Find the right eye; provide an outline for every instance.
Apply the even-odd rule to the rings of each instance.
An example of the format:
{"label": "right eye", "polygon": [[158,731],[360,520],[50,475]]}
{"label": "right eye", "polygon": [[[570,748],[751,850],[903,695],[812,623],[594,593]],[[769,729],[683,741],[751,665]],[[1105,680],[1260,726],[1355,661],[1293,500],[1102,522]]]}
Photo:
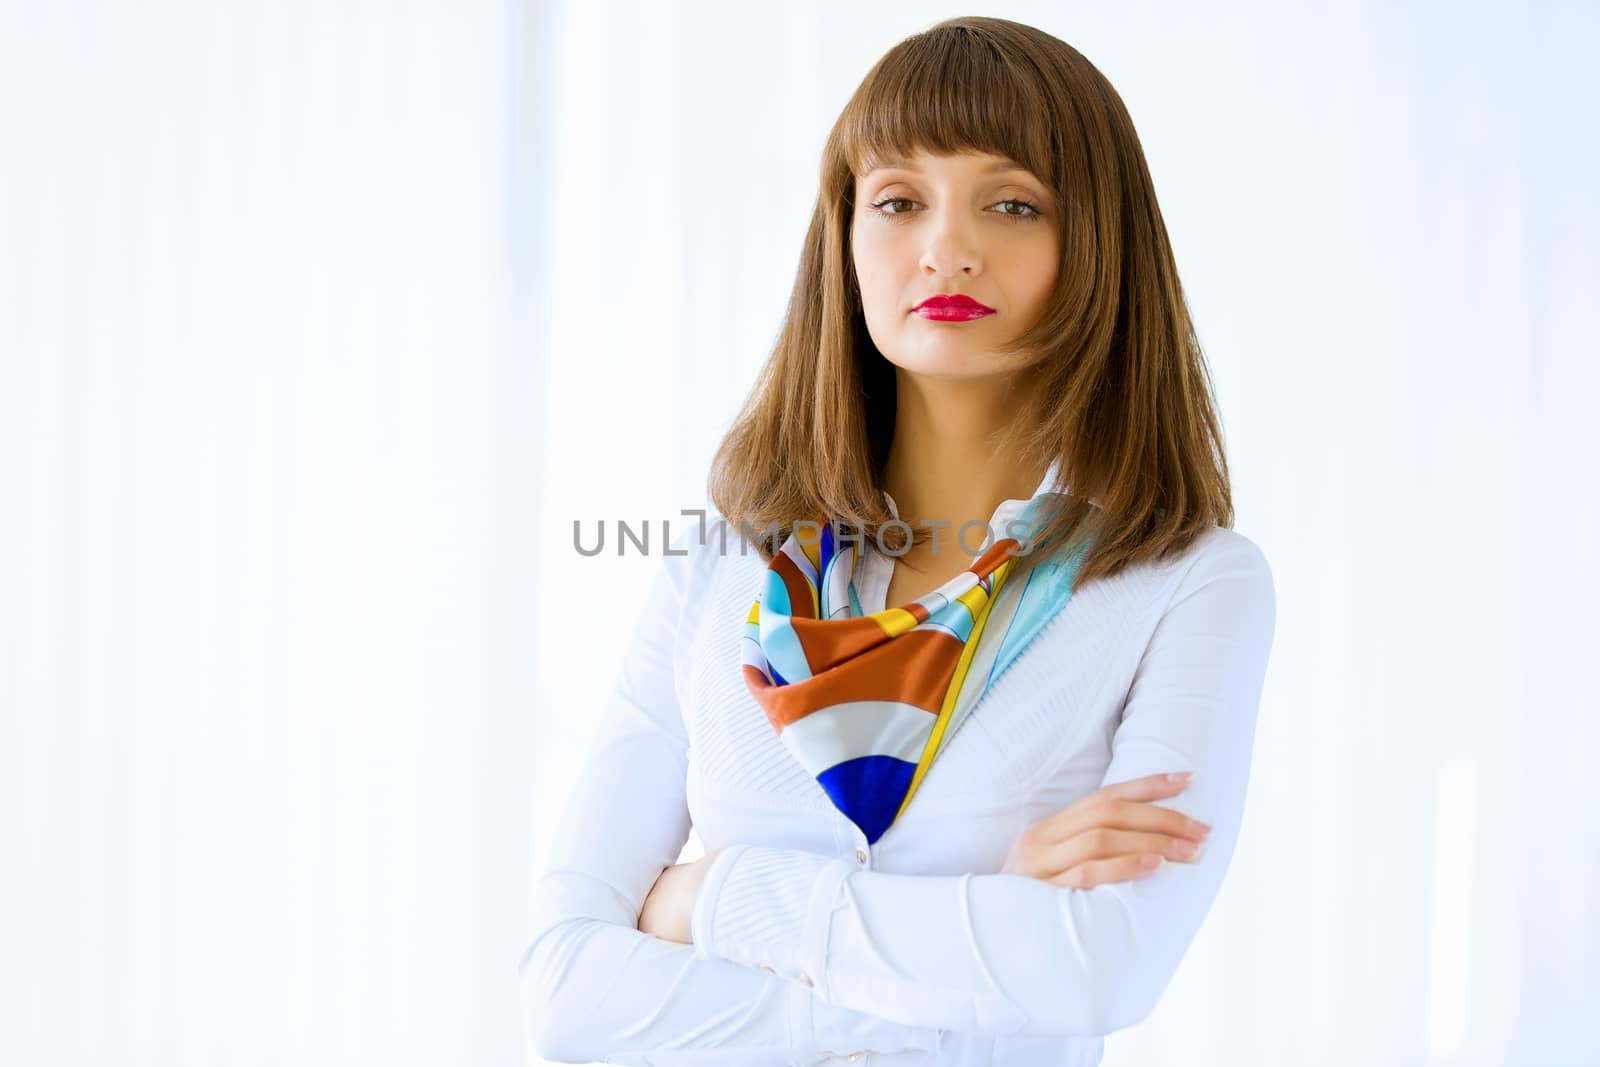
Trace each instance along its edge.
{"label": "right eye", "polygon": [[887,198],[870,205],[875,209],[886,214],[900,214],[906,212],[896,211],[884,211],[885,205],[901,203],[913,203],[909,198]]}

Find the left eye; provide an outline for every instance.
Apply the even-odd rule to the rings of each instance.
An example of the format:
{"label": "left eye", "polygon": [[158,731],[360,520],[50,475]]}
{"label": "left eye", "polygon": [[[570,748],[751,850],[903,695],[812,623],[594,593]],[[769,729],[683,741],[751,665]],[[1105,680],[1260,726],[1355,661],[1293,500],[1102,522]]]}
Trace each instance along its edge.
{"label": "left eye", "polygon": [[1012,205],[1021,208],[1027,209],[1025,213],[1019,212],[1002,211],[1001,214],[1005,214],[1014,217],[1027,217],[1039,214],[1038,210],[1035,206],[1028,202],[1019,200],[1006,200],[999,202],[999,206]]}

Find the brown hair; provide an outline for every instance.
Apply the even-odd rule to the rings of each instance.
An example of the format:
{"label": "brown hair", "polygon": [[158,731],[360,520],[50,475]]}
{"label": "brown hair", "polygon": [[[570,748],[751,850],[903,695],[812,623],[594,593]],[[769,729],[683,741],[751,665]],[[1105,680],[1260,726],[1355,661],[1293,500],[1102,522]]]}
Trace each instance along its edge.
{"label": "brown hair", "polygon": [[[1084,547],[1087,551],[1074,585],[1180,551],[1211,525],[1232,526],[1233,514],[1227,465],[1206,362],[1189,315],[1142,148],[1123,102],[1105,77],[1074,48],[1037,28],[998,18],[962,17],[942,22],[897,44],[873,67],[839,116],[823,148],[818,195],[788,307],[773,351],[713,460],[709,488],[712,502],[730,524],[787,535],[797,521],[823,514],[874,539],[892,518],[882,495],[882,477],[895,422],[895,368],[878,352],[867,331],[849,241],[856,178],[885,158],[976,151],[1005,156],[1023,165],[1055,191],[1062,258],[1056,288],[1038,320],[1010,349],[1043,354],[1025,373],[1021,417],[1003,431],[997,448],[1037,470],[1059,457],[1058,492],[1071,494],[1034,537],[1040,550],[1018,559],[1022,566]],[[888,528],[881,544],[905,545],[895,526]],[[768,560],[777,543],[756,545]]]}

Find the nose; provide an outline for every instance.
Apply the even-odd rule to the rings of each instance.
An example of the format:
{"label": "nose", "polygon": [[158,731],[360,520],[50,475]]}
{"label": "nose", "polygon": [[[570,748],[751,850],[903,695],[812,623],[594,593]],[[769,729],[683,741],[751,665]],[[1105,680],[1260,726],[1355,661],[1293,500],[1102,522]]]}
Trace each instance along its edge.
{"label": "nose", "polygon": [[930,212],[925,244],[920,264],[924,273],[936,276],[975,275],[981,272],[982,257],[969,223],[956,209],[948,206],[940,210]]}

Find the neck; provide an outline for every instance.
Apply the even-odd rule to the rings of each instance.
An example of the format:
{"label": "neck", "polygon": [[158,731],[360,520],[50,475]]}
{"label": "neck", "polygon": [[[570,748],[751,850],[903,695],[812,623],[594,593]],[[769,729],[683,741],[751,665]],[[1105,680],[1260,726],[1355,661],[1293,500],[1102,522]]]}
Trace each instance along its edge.
{"label": "neck", "polygon": [[885,472],[885,483],[901,518],[914,524],[924,521],[949,521],[951,535],[964,521],[987,521],[1002,500],[1029,498],[1045,472],[1045,467],[1022,469],[1017,457],[998,453],[991,436],[1014,417],[1020,397],[1007,380],[956,381],[918,377],[897,369],[896,423]]}

